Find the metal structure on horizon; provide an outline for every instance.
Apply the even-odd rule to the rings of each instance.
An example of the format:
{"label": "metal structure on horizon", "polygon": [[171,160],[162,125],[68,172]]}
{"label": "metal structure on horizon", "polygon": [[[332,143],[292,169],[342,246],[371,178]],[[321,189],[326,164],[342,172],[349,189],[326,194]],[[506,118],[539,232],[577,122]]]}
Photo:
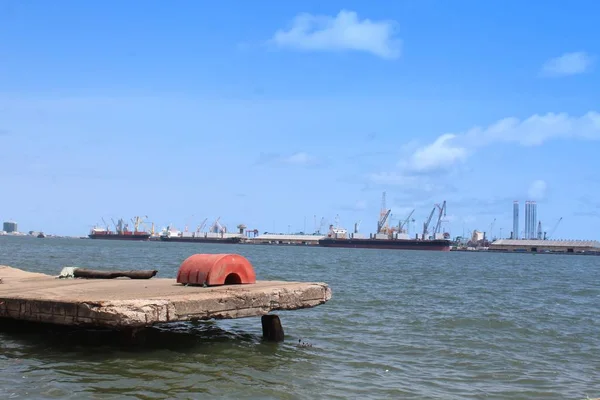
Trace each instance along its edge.
{"label": "metal structure on horizon", "polygon": [[513,206],[513,231],[511,237],[511,239],[519,239],[519,201],[514,201]]}

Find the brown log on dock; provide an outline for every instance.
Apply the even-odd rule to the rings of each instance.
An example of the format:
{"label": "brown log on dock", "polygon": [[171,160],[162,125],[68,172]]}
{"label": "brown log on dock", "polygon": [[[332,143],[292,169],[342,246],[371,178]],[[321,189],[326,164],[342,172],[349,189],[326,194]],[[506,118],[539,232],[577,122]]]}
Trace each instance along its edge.
{"label": "brown log on dock", "polygon": [[133,279],[149,279],[153,277],[157,274],[158,270],[141,270],[119,271],[110,271],[94,270],[78,268],[74,270],[73,275],[76,278],[99,279],[113,279],[121,277],[127,277]]}

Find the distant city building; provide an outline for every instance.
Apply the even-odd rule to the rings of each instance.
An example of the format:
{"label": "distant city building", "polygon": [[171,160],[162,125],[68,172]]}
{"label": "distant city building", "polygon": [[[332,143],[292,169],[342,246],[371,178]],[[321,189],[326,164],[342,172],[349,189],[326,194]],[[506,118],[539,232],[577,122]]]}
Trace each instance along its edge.
{"label": "distant city building", "polygon": [[3,223],[3,231],[7,232],[8,233],[18,232],[17,225],[17,223],[15,222],[9,221]]}
{"label": "distant city building", "polygon": [[525,224],[524,230],[523,239],[530,239],[529,233],[530,235],[531,211],[531,205],[530,201],[526,201],[525,204],[525,216],[524,220]]}
{"label": "distant city building", "polygon": [[537,205],[535,201],[531,201],[531,216],[530,235],[530,239],[535,239],[537,238],[536,229],[538,224],[537,213]]}
{"label": "distant city building", "polygon": [[519,239],[519,203],[518,201],[514,201],[513,206],[513,232],[511,236],[512,239]]}
{"label": "distant city building", "polygon": [[523,239],[536,239],[537,237],[536,232],[536,228],[538,224],[537,219],[537,205],[535,201],[526,201],[525,206],[525,227],[524,232]]}

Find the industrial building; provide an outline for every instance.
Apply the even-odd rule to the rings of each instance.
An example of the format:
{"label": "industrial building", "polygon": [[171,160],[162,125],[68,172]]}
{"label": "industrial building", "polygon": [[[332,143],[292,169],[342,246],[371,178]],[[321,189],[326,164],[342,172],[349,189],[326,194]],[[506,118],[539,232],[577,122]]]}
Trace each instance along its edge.
{"label": "industrial building", "polygon": [[8,233],[14,233],[18,232],[18,230],[17,223],[12,221],[8,221],[3,223],[3,231],[7,232]]}
{"label": "industrial building", "polygon": [[499,239],[490,244],[489,251],[516,252],[547,253],[595,253],[600,254],[600,242],[591,240],[548,240],[526,239],[519,240],[511,239]]}

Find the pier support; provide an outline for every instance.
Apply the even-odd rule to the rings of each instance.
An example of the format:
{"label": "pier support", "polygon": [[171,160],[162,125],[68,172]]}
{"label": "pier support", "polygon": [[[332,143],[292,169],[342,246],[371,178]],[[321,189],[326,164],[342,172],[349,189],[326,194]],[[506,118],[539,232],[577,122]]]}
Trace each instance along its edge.
{"label": "pier support", "polygon": [[279,316],[274,314],[270,314],[268,315],[263,315],[261,318],[263,337],[264,340],[272,342],[284,342],[284,332]]}

